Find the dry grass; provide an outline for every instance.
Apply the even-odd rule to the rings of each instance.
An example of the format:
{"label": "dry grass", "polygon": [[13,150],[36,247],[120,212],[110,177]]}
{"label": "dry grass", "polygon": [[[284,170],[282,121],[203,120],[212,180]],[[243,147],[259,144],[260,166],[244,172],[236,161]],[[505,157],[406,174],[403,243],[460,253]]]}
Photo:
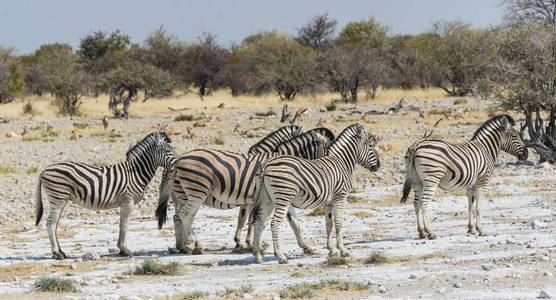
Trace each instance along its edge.
{"label": "dry grass", "polygon": [[73,280],[57,277],[44,275],[37,279],[34,284],[34,290],[41,292],[55,292],[59,293],[68,292],[75,292],[78,290],[75,286],[75,282]]}
{"label": "dry grass", "polygon": [[369,289],[369,284],[355,281],[351,281],[334,279],[330,279],[328,280],[322,280],[317,283],[303,283],[295,285],[288,286],[284,288],[280,291],[280,297],[288,299],[301,299],[314,297],[318,291],[324,290],[333,291],[361,291]]}
{"label": "dry grass", "polygon": [[372,214],[368,212],[364,211],[355,211],[357,212],[353,212],[352,215],[359,218],[371,218],[372,216]]}
{"label": "dry grass", "polygon": [[320,207],[314,208],[314,209],[306,215],[310,216],[324,216],[324,206],[322,206]]}
{"label": "dry grass", "polygon": [[158,260],[152,259],[146,259],[130,273],[133,275],[146,276],[158,275],[159,276],[174,276],[179,274],[181,266],[179,263],[174,261],[166,263]]}
{"label": "dry grass", "polygon": [[323,264],[324,267],[332,267],[345,266],[349,266],[351,262],[352,264],[352,259],[348,257],[339,257],[336,256],[332,257],[327,257],[327,259]]}
{"label": "dry grass", "polygon": [[246,293],[253,293],[254,289],[252,285],[251,284],[247,285],[241,286],[237,288],[225,288],[225,290],[219,293],[220,296],[237,295],[241,296],[242,295]]}
{"label": "dry grass", "polygon": [[[190,109],[194,111],[206,110],[210,112],[223,111],[218,106],[224,102],[226,109],[235,108],[257,108],[280,107],[282,103],[277,95],[273,93],[262,96],[247,96],[231,97],[228,91],[220,90],[202,100],[194,93],[189,94],[177,93],[173,96],[161,99],[151,99],[145,102],[140,101],[133,103],[130,107],[130,117],[161,116],[175,116],[175,112],[170,111],[168,107],[175,109]],[[36,114],[33,118],[41,120],[50,120],[70,117],[62,117],[58,115],[56,109],[51,103],[52,98],[47,96],[33,96],[23,100],[1,105],[2,117],[15,119],[22,118],[29,118],[29,115],[23,115],[23,107],[29,102],[33,103],[33,108]],[[420,101],[425,99],[430,100],[446,99],[445,93],[440,89],[414,89],[410,90],[394,89],[381,90],[375,99],[367,99],[362,91],[360,103],[368,102],[385,104],[403,98],[408,102]],[[81,116],[91,118],[99,118],[112,115],[107,104],[108,98],[105,94],[96,98],[83,96],[80,108]],[[320,95],[310,96],[302,95],[298,96],[291,102],[291,106],[329,105],[332,100],[339,100],[339,95],[326,93]]]}

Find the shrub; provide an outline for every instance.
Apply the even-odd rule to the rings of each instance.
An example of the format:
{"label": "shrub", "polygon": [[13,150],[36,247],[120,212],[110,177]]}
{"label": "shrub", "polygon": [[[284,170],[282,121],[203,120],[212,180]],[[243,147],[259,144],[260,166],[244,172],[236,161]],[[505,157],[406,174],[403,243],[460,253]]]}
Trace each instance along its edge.
{"label": "shrub", "polygon": [[41,292],[76,292],[77,290],[75,286],[75,282],[73,280],[50,276],[42,276],[35,281],[34,286],[34,290]]}
{"label": "shrub", "polygon": [[180,264],[174,261],[166,263],[162,262],[158,260],[150,259],[150,258],[145,260],[138,266],[133,270],[132,275],[138,275],[142,276],[147,275],[156,275],[173,276],[178,274],[180,269]]}
{"label": "shrub", "polygon": [[32,102],[28,101],[23,107],[23,114],[26,115],[30,115],[34,116],[36,113],[36,111],[34,110]]}
{"label": "shrub", "polygon": [[326,105],[325,107],[327,111],[335,111],[337,108],[337,106],[335,102],[331,102],[331,103]]}
{"label": "shrub", "polygon": [[186,114],[188,115],[180,114],[174,119],[176,122],[185,121],[191,121],[195,120],[194,116],[192,115]]}
{"label": "shrub", "polygon": [[184,300],[193,300],[201,298],[208,296],[208,294],[204,292],[198,291],[194,291],[180,296]]}
{"label": "shrub", "polygon": [[280,291],[280,297],[285,298],[290,298],[294,299],[303,298],[309,298],[313,297],[316,291],[327,288],[332,290],[349,291],[356,291],[365,290],[369,288],[369,284],[360,282],[353,281],[349,281],[334,279],[330,279],[326,280],[322,280],[317,283],[303,283],[289,286],[285,288]]}
{"label": "shrub", "polygon": [[390,262],[390,259],[381,252],[376,251],[372,253],[371,254],[365,261],[366,264],[384,264]]}
{"label": "shrub", "polygon": [[242,286],[238,288],[227,288],[220,294],[224,296],[225,296],[233,294],[240,295],[242,295],[246,293],[252,293],[254,290],[253,286],[250,284],[248,285]]}
{"label": "shrub", "polygon": [[263,112],[256,112],[255,115],[261,117],[265,117],[277,115],[276,114],[274,111],[270,110],[269,111]]}
{"label": "shrub", "polygon": [[328,257],[326,261],[324,262],[324,266],[328,267],[347,266],[349,265],[350,261],[350,259],[345,257],[340,257],[335,256],[331,257]]}
{"label": "shrub", "polygon": [[463,105],[467,104],[468,100],[465,98],[458,98],[454,100],[454,105]]}
{"label": "shrub", "polygon": [[224,141],[220,138],[219,137],[215,137],[214,139],[213,137],[212,143],[218,145],[224,145]]}

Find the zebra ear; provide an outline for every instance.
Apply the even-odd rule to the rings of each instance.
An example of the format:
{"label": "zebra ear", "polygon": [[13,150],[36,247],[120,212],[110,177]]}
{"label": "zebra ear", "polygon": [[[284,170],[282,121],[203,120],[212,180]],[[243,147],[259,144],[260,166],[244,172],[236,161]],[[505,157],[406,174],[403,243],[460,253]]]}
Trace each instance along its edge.
{"label": "zebra ear", "polygon": [[512,127],[511,123],[510,122],[507,118],[506,116],[502,116],[501,118],[501,122],[502,126],[506,129],[511,129]]}
{"label": "zebra ear", "polygon": [[373,147],[377,145],[380,140],[378,136],[373,134],[370,134],[369,132],[368,138],[369,144]]}

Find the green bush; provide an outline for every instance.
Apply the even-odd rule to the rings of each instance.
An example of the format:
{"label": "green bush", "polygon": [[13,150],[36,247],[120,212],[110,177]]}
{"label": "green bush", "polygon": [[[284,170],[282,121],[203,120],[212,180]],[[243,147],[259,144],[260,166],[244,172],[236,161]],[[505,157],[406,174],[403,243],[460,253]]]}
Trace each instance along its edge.
{"label": "green bush", "polygon": [[180,269],[180,264],[174,261],[166,263],[162,262],[158,260],[148,258],[150,259],[145,260],[131,272],[134,275],[144,276],[147,275],[155,275],[174,276],[178,274]]}
{"label": "green bush", "polygon": [[75,283],[73,280],[50,276],[42,276],[35,281],[34,286],[34,291],[45,292],[76,292],[77,288],[75,287]]}

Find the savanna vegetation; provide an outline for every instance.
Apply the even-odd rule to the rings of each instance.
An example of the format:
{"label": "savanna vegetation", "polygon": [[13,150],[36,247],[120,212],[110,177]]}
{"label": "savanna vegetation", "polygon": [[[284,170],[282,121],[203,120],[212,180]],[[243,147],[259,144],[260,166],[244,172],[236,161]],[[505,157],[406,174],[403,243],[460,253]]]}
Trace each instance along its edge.
{"label": "savanna vegetation", "polygon": [[[337,94],[342,101],[356,103],[363,95],[372,100],[385,88],[405,89],[434,87],[442,89],[449,97],[473,95],[496,100],[497,106],[521,112],[526,120],[521,128],[529,146],[537,150],[543,160],[556,161],[556,0],[505,0],[506,18],[502,24],[488,29],[478,29],[459,21],[438,21],[426,32],[413,35],[392,34],[388,27],[371,18],[350,22],[342,28],[327,14],[317,15],[300,26],[293,35],[277,31],[261,31],[229,46],[220,45],[214,35],[205,32],[195,41],[183,41],[160,27],[141,43],[133,43],[129,36],[119,31],[111,32],[96,31],[83,36],[76,50],[66,44],[44,44],[31,54],[18,55],[13,48],[0,47],[0,104],[33,95],[50,95],[60,114],[73,115],[78,113],[83,96],[102,96],[115,117],[127,117],[132,102],[166,97],[176,91],[196,94],[202,99],[218,90],[228,91],[232,96],[274,94],[284,101],[292,101],[299,95]],[[29,114],[33,113],[33,104],[29,99],[24,109]]]}

